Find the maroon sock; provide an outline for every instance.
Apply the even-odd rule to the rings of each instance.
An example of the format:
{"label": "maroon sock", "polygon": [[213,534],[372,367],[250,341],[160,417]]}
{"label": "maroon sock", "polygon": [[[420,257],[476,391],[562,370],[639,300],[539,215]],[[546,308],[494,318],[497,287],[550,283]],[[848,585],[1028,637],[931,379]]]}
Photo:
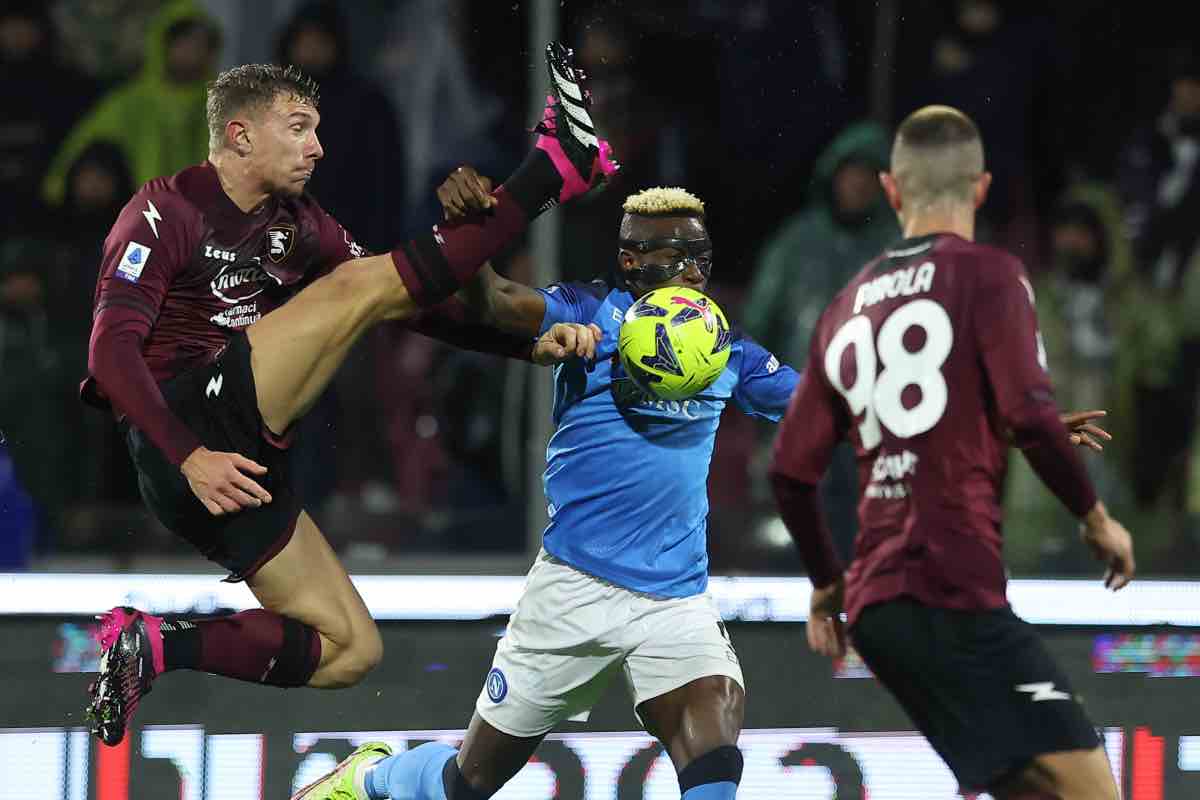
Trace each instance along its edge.
{"label": "maroon sock", "polygon": [[254,609],[219,618],[181,621],[162,628],[164,669],[190,669],[252,682],[284,687],[305,686],[319,665],[321,650],[320,637],[314,629],[298,621],[261,609]]}
{"label": "maroon sock", "polygon": [[431,231],[402,244],[391,251],[393,262],[410,295],[419,306],[428,307],[441,302],[452,295],[477,272],[484,262],[498,253],[524,231],[530,219],[504,186],[494,192],[497,204],[485,214],[474,214],[469,217],[435,226]]}

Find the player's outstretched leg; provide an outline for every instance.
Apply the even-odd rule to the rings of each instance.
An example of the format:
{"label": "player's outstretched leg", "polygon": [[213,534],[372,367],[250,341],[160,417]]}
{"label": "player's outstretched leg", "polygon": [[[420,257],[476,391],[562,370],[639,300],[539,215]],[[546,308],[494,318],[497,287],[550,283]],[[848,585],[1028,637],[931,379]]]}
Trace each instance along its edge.
{"label": "player's outstretched leg", "polygon": [[607,142],[597,138],[590,114],[590,97],[567,49],[554,43],[547,48],[547,65],[552,89],[533,150],[513,175],[494,194],[497,203],[487,213],[440,225],[385,254],[344,263],[299,293],[295,298],[247,328],[260,411],[269,429],[280,434],[313,404],[363,332],[382,320],[407,318],[448,298],[476,274],[480,266],[514,240],[539,213],[587,192],[616,170]]}

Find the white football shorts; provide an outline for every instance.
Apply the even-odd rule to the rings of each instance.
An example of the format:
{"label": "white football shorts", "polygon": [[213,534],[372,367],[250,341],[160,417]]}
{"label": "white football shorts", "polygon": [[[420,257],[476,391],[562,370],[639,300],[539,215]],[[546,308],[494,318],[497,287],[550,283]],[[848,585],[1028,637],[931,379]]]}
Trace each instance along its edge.
{"label": "white football shorts", "polygon": [[632,591],[578,570],[541,551],[528,574],[522,594],[498,648],[476,705],[479,715],[496,729],[517,737],[535,737],[549,732],[565,719],[585,721],[615,673],[622,669],[635,706],[706,676],[728,676],[745,688],[740,664],[714,602],[707,593],[683,598],[658,598]]}

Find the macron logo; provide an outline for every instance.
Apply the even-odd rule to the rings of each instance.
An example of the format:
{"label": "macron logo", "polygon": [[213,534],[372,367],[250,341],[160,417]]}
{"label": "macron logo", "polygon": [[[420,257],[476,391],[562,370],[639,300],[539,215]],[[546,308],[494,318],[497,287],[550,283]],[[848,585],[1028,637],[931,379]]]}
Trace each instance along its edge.
{"label": "macron logo", "polygon": [[156,225],[157,221],[161,221],[162,217],[152,201],[147,200],[147,210],[141,212],[154,233],[156,240],[159,236]]}
{"label": "macron logo", "polygon": [[215,377],[210,379],[206,388],[206,396],[212,398],[219,396],[223,383],[223,374],[219,374]]}
{"label": "macron logo", "polygon": [[1072,699],[1070,694],[1055,689],[1055,684],[1052,682],[1037,682],[1019,685],[1014,688],[1018,691],[1031,694],[1031,698],[1033,702],[1053,700],[1068,700]]}

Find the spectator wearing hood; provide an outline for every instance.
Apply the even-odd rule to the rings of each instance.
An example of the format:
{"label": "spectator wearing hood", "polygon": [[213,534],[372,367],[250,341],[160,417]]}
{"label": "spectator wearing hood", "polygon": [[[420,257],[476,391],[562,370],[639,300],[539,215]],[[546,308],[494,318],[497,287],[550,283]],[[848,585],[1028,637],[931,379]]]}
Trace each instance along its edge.
{"label": "spectator wearing hood", "polygon": [[296,66],[320,83],[320,138],[325,152],[308,186],[308,191],[366,247],[375,252],[385,251],[397,237],[403,220],[404,148],[392,104],[377,86],[354,71],[350,57],[351,48],[346,23],[336,3],[320,0],[302,5],[280,33],[276,50],[277,63]]}
{"label": "spectator wearing hood", "polygon": [[764,245],[743,314],[743,324],[751,334],[788,364],[800,370],[806,361],[810,331],[821,311],[849,278],[900,236],[899,227],[879,184],[878,173],[887,168],[889,145],[885,131],[873,122],[859,122],[845,129],[828,145],[816,163],[807,205],[788,219]]}
{"label": "spectator wearing hood", "polygon": [[50,16],[49,4],[39,0],[14,0],[0,6],[0,94],[4,99],[4,113],[0,120],[0,235],[27,231],[39,222],[44,210],[37,201],[40,186],[55,152],[72,125],[95,96],[94,82],[61,61],[58,34]]}
{"label": "spectator wearing hood", "polygon": [[67,172],[87,147],[98,140],[116,143],[131,171],[136,187],[159,175],[171,174],[191,164],[202,162],[208,154],[208,128],[206,118],[206,83],[212,76],[221,38],[215,25],[193,0],[174,0],[163,6],[147,28],[144,63],[135,77],[103,96],[87,116],[75,126],[54,159],[42,187],[45,199],[53,206],[61,205],[65,197]]}

